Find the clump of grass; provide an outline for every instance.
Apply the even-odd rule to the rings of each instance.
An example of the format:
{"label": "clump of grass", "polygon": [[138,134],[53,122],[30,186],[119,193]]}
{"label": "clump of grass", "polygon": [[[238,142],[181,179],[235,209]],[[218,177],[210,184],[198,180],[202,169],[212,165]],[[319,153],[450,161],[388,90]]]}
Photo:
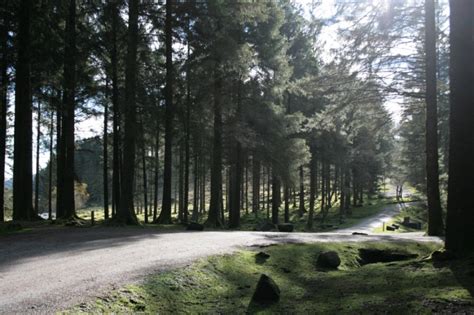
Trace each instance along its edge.
{"label": "clump of grass", "polygon": [[[298,314],[317,313],[334,313],[341,314],[364,313],[430,313],[434,310],[439,312],[464,311],[474,311],[474,303],[471,295],[474,279],[466,276],[473,261],[460,261],[455,264],[439,266],[426,258],[433,251],[439,248],[439,244],[406,242],[394,243],[372,243],[330,243],[279,245],[262,249],[271,256],[265,263],[257,262],[254,251],[244,250],[233,255],[217,256],[202,260],[182,269],[160,273],[150,277],[142,284],[127,286],[95,301],[75,307],[69,312],[95,312],[118,313],[140,312],[151,313],[182,313],[186,314],[207,313],[229,313],[233,314],[256,313],[294,313]],[[264,309],[257,309],[249,304],[257,282],[262,273],[269,275],[280,286],[281,298],[279,302]],[[360,266],[358,262],[358,252],[359,248],[372,248],[396,250],[416,254],[419,258],[403,262],[383,263]],[[342,263],[337,271],[319,272],[314,264],[321,251],[333,250],[339,253]]]}

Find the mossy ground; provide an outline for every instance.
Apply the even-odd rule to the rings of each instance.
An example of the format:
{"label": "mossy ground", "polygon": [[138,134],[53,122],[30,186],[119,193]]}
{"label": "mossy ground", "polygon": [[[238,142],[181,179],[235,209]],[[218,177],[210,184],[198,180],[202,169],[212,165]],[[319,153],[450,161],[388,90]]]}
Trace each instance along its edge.
{"label": "mossy ground", "polygon": [[[280,313],[313,314],[317,313],[334,314],[386,313],[397,314],[420,314],[462,312],[474,312],[474,302],[472,296],[474,292],[474,260],[462,260],[439,265],[428,259],[431,252],[439,248],[439,244],[418,244],[413,242],[393,243],[334,243],[279,245],[261,249],[271,255],[266,262],[256,261],[255,251],[244,250],[232,255],[218,256],[199,261],[187,267],[150,276],[141,284],[126,286],[92,302],[78,305],[65,313],[124,313],[137,312],[166,314],[170,313],[187,314],[217,313],[232,314],[257,313],[265,314]],[[358,262],[358,248],[389,248],[417,254],[419,258],[408,261],[360,266]],[[272,277],[281,289],[281,300],[277,303],[264,308],[250,303],[257,282],[262,272]],[[323,250],[335,250],[341,255],[342,264],[337,271],[320,271],[315,266],[316,257]]]}

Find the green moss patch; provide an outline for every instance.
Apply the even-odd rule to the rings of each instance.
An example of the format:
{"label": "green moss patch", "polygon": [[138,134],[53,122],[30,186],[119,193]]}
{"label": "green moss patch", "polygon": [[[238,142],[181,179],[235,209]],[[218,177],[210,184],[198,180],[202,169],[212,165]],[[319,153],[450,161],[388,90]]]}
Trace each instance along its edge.
{"label": "green moss patch", "polygon": [[[299,314],[318,313],[336,314],[385,313],[389,314],[447,312],[474,312],[474,302],[472,297],[474,277],[469,276],[474,268],[474,260],[466,260],[438,265],[427,259],[430,253],[438,248],[439,244],[420,244],[412,242],[390,243],[368,243],[361,244],[353,243],[298,244],[273,246],[257,249],[271,255],[265,262],[257,262],[256,251],[245,250],[232,255],[218,256],[199,261],[185,268],[161,273],[148,277],[142,284],[126,286],[92,302],[80,305],[68,311],[72,313],[82,312],[95,313],[127,313],[131,312],[192,314],[207,313],[242,314],[247,313],[271,314],[276,313],[295,313]],[[414,254],[419,258],[401,262],[380,263],[360,266],[358,254],[360,248],[387,249]],[[281,291],[281,298],[278,303],[264,307],[249,304],[258,280],[262,273],[267,274],[277,283]],[[339,253],[342,263],[337,271],[319,271],[315,264],[319,252],[333,250]]]}

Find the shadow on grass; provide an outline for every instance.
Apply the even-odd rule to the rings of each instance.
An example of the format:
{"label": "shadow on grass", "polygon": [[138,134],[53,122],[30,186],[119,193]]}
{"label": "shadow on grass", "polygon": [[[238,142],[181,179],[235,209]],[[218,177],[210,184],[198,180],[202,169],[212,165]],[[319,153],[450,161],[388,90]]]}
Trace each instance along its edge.
{"label": "shadow on grass", "polygon": [[[266,313],[336,313],[341,314],[364,313],[384,313],[393,314],[426,312],[425,303],[436,303],[437,311],[464,310],[473,311],[472,304],[455,303],[452,293],[461,294],[463,289],[447,267],[439,271],[429,263],[417,260],[387,264],[377,264],[360,267],[357,263],[357,252],[359,248],[369,246],[394,246],[398,248],[407,248],[406,244],[329,244],[275,246],[268,249],[269,258],[264,264],[256,264],[255,253],[246,251],[235,255],[214,257],[184,270],[171,272],[156,276],[154,280],[145,284],[144,301],[148,303],[146,296],[153,296],[148,312],[223,313],[241,314]],[[267,274],[280,286],[281,298],[279,302],[269,305],[252,304],[251,299],[261,273]],[[338,271],[319,272],[315,266],[316,257],[322,250],[336,250],[340,253],[343,263]],[[415,251],[421,257],[427,254],[434,248],[430,245],[424,245],[420,248],[412,243],[408,250]]]}

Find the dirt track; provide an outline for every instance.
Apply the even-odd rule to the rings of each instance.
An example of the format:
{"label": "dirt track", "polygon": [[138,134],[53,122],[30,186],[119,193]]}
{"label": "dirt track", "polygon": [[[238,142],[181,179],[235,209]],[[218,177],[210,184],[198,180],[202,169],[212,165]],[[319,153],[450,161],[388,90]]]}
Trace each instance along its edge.
{"label": "dirt track", "polygon": [[50,313],[95,297],[109,290],[127,283],[138,281],[150,273],[186,265],[199,258],[212,255],[230,253],[243,247],[279,243],[345,241],[352,242],[408,239],[422,242],[427,241],[441,242],[441,239],[425,237],[420,233],[413,233],[386,235],[352,236],[352,231],[368,232],[371,225],[384,214],[395,213],[397,205],[390,205],[381,214],[353,228],[330,233],[283,233],[261,232],[162,232],[149,228],[82,228],[48,230],[0,237],[0,313]]}

